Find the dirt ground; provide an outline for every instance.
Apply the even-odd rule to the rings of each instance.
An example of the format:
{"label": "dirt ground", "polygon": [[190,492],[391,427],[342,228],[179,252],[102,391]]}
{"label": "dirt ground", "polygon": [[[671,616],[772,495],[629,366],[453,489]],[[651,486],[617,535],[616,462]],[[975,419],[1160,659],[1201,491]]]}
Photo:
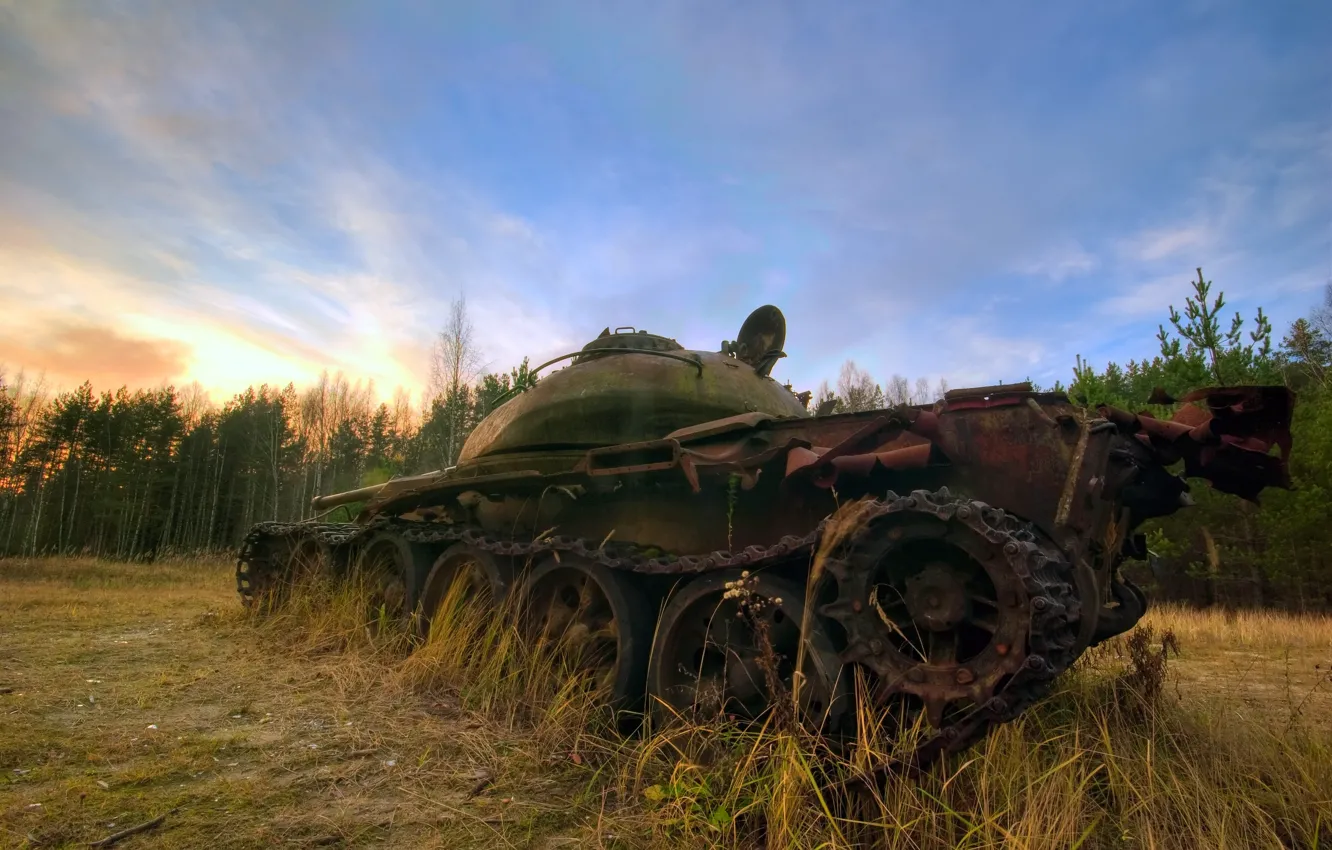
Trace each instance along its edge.
{"label": "dirt ground", "polygon": [[[456,702],[387,683],[364,658],[271,647],[239,608],[228,564],[212,562],[166,565],[118,565],[84,560],[0,561],[0,847],[78,847],[163,816],[157,827],[118,842],[116,847],[496,847],[633,846],[641,842],[616,833],[594,764],[566,752],[539,752],[529,736],[460,710]],[[1305,637],[1224,644],[1225,622],[1186,637],[1174,687],[1217,695],[1238,714],[1272,712],[1272,723],[1297,712],[1312,724],[1332,727],[1332,687],[1324,687],[1332,658],[1332,630],[1299,633]]]}
{"label": "dirt ground", "polygon": [[390,844],[405,847],[578,847],[598,813],[594,801],[585,800],[577,766],[526,764],[501,731],[438,700],[380,692],[339,657],[267,651],[240,612],[228,565],[131,566],[90,562],[0,562],[0,837],[0,847],[79,846],[166,814],[161,826],[117,843],[116,847],[328,847]]}

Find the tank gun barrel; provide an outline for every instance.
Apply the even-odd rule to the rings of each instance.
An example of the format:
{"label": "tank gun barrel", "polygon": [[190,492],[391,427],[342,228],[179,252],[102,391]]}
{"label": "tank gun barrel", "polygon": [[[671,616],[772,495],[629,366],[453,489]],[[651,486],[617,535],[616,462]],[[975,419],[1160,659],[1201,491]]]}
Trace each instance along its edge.
{"label": "tank gun barrel", "polygon": [[354,490],[314,497],[311,502],[312,508],[316,510],[330,509],[343,505],[365,500],[375,495],[387,485],[382,483],[360,488]]}

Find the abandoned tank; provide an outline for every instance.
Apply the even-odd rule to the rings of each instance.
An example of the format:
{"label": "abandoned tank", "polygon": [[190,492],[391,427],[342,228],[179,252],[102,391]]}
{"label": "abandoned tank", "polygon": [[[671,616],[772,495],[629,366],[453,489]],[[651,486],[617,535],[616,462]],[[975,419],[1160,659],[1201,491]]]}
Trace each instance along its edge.
{"label": "abandoned tank", "polygon": [[537,367],[568,364],[517,391],[477,425],[452,468],[313,500],[315,511],[361,502],[353,523],[260,523],[249,532],[238,555],[237,588],[247,606],[261,605],[311,564],[333,576],[370,575],[391,612],[412,618],[425,633],[448,585],[457,579],[490,604],[521,588],[532,623],[578,637],[612,704],[631,713],[649,706],[663,717],[701,709],[757,718],[794,685],[803,716],[831,734],[855,730],[857,710],[924,719],[930,731],[920,756],[962,749],[1039,699],[1086,648],[1131,628],[1145,612],[1148,600],[1119,570],[1124,560],[1149,558],[1140,524],[1190,505],[1188,477],[1251,501],[1266,487],[1289,487],[1285,464],[1293,397],[1284,387],[1229,387],[1192,392],[1170,420],[1104,406],[1089,408],[1025,383],[953,390],[931,404],[845,413],[808,409],[809,398],[770,376],[785,344],[786,320],[775,306],[752,312],[735,339],[715,351],[686,350],[675,340],[631,328],[608,329],[580,350]]}

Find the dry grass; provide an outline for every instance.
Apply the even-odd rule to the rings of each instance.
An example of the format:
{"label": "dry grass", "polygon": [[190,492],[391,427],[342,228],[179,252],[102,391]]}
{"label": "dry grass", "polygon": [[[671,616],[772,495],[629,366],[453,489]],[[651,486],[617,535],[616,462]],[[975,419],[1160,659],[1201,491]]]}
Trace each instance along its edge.
{"label": "dry grass", "polygon": [[73,846],[170,811],[162,826],[117,847],[393,846],[398,847],[840,847],[1223,848],[1332,846],[1332,683],[1332,620],[1164,609],[1151,613],[1150,624],[1176,634],[1182,653],[1167,662],[1165,687],[1153,695],[1149,670],[1160,652],[1121,641],[1091,654],[1056,696],[966,754],[920,776],[893,775],[867,793],[841,794],[835,780],[880,762],[893,743],[869,734],[860,750],[836,757],[795,729],[696,725],[619,738],[588,688],[562,672],[559,652],[520,640],[511,612],[494,619],[456,608],[439,636],[412,652],[404,629],[377,619],[356,591],[324,591],[260,623],[243,615],[234,597],[229,565],[206,562],[136,566],[72,560],[0,561],[0,689],[0,818],[0,847]]}
{"label": "dry grass", "polygon": [[1186,707],[1199,706],[1212,718],[1244,728],[1251,726],[1282,729],[1302,726],[1332,735],[1332,618],[1324,615],[1298,615],[1269,611],[1198,610],[1169,605],[1151,609],[1144,622],[1159,629],[1169,629],[1176,635],[1183,651],[1183,662],[1174,666],[1176,698]]}
{"label": "dry grass", "polygon": [[[70,847],[173,811],[153,835],[130,838],[117,847],[363,846],[386,842],[411,847],[524,847],[538,837],[576,836],[587,813],[581,769],[558,754],[533,749],[531,739],[464,707],[443,688],[418,689],[402,671],[406,640],[392,632],[371,639],[352,593],[260,623],[244,615],[236,599],[230,565],[210,562],[143,566],[55,560],[34,562],[0,561],[0,689],[0,752],[0,847]],[[486,792],[469,797],[483,770],[493,778]]]}
{"label": "dry grass", "polygon": [[1150,610],[1147,621],[1160,629],[1171,629],[1185,646],[1223,647],[1238,650],[1310,651],[1325,658],[1332,654],[1332,617],[1310,614],[1302,615],[1271,611],[1253,611],[1218,609],[1197,609],[1170,604],[1155,606]]}

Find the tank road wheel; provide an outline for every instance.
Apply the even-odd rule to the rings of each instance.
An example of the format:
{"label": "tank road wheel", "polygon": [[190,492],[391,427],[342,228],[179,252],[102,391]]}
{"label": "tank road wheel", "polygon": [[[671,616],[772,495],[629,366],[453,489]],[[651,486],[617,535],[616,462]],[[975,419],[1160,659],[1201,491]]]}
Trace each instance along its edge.
{"label": "tank road wheel", "polygon": [[1023,523],[983,503],[952,498],[946,490],[934,495],[923,491],[871,503],[860,525],[824,563],[836,587],[836,599],[822,611],[842,624],[848,636],[843,660],[864,665],[875,675],[875,702],[905,708],[907,723],[920,712],[937,733],[917,757],[967,746],[995,723],[1010,720],[1031,701],[1043,695],[1075,658],[1080,618],[1071,565]]}
{"label": "tank road wheel", "polygon": [[364,544],[355,562],[355,580],[361,583],[367,594],[367,613],[369,623],[402,623],[411,611],[412,590],[425,566],[429,564],[429,551],[427,547],[409,542],[393,532],[380,532]]}
{"label": "tank road wheel", "polygon": [[292,546],[285,575],[286,584],[293,586],[314,582],[331,580],[337,573],[341,565],[339,555],[330,544],[316,536],[308,534],[297,539]]}
{"label": "tank road wheel", "polygon": [[640,712],[655,613],[648,596],[633,583],[640,577],[618,572],[589,561],[565,555],[558,561],[549,556],[533,569],[526,581],[528,624],[532,637],[540,643],[554,644],[562,655],[589,674],[596,687],[603,690],[615,711]]}
{"label": "tank road wheel", "polygon": [[483,550],[464,543],[456,543],[436,557],[422,588],[418,610],[419,637],[425,638],[429,636],[431,624],[449,595],[455,581],[460,583],[455,599],[462,604],[474,599],[487,608],[493,609],[502,603],[507,596],[512,579],[512,573],[508,563]]}
{"label": "tank road wheel", "polygon": [[790,699],[797,662],[803,673],[797,698],[801,721],[828,732],[838,729],[849,705],[846,677],[841,674],[842,665],[822,623],[805,605],[805,588],[799,583],[764,572],[751,574],[729,570],[692,579],[672,595],[660,617],[648,678],[654,713],[660,723],[668,724],[676,717],[698,713],[711,718],[723,713],[748,720],[757,719],[770,710],[776,699]]}

